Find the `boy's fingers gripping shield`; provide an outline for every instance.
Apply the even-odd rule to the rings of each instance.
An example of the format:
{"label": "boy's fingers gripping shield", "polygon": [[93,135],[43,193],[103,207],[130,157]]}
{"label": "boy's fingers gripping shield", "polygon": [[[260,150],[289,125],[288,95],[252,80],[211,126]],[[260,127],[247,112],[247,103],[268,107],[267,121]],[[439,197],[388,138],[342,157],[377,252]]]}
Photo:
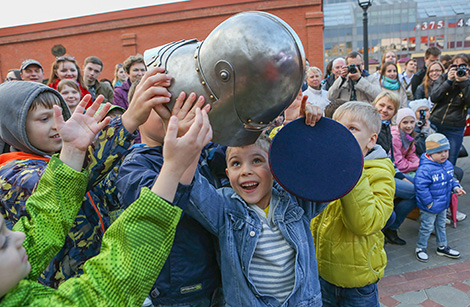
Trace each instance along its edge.
{"label": "boy's fingers gripping shield", "polygon": [[305,118],[300,118],[291,122],[282,128],[272,140],[269,153],[269,162],[273,176],[287,191],[303,199],[321,202],[328,202],[343,197],[356,185],[362,173],[363,167],[363,156],[359,145],[352,133],[345,127],[339,123],[328,118],[322,117],[313,128],[305,124]]}
{"label": "boy's fingers gripping shield", "polygon": [[279,18],[268,13],[252,11],[234,15],[215,28],[204,41],[192,40],[175,42],[144,51],[145,65],[150,68],[155,66],[164,67],[173,78],[171,86],[167,89],[173,94],[167,107],[172,108],[179,93],[183,91],[188,94],[192,92],[204,96],[206,103],[212,104],[209,116],[213,131],[213,142],[231,146],[240,146],[254,143],[262,131],[293,102],[301,87],[304,78],[305,56],[303,47],[299,38],[292,28]]}

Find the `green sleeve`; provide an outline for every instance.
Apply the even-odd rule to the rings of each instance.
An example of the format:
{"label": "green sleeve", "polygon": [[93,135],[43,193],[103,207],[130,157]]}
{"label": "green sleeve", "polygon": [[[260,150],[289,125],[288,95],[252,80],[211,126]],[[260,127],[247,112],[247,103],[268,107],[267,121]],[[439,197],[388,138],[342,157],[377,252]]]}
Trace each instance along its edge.
{"label": "green sleeve", "polygon": [[74,170],[61,161],[57,156],[53,156],[49,162],[35,192],[29,197],[26,203],[26,207],[29,217],[24,216],[14,225],[13,230],[23,232],[27,235],[23,244],[25,248],[32,269],[28,277],[33,280],[37,279],[64,244],[66,235],[72,226],[78,211],[82,203],[88,178],[88,174],[86,171],[81,173]]}
{"label": "green sleeve", "polygon": [[61,284],[51,300],[51,306],[60,305],[87,306],[141,306],[147,296],[170,252],[173,242],[176,227],[182,212],[180,208],[172,206],[144,187],[138,199],[130,206],[124,212],[110,227],[104,235],[100,254],[86,262],[84,268],[84,274],[79,277],[72,278]]}
{"label": "green sleeve", "polygon": [[[375,161],[384,160],[384,167],[377,167],[375,171],[364,170],[356,186],[345,196],[341,198],[341,202],[343,210],[343,222],[345,226],[349,231],[358,236],[368,236],[381,231],[390,217],[393,211],[395,184],[393,166],[389,159],[378,159]],[[365,165],[369,162],[365,160]]]}

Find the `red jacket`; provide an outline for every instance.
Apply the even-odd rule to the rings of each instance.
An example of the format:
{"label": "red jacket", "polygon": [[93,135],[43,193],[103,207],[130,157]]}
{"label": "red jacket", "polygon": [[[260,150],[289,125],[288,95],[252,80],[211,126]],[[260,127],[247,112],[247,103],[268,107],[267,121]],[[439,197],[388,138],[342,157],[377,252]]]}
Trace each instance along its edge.
{"label": "red jacket", "polygon": [[[79,86],[81,94],[81,98],[82,98],[86,95],[91,93],[86,89],[82,87],[78,82],[77,83]],[[56,79],[54,83],[49,83],[48,86],[52,88],[57,90],[58,84],[61,81],[58,79]],[[90,107],[93,101],[91,99],[90,101],[87,105],[86,108]]]}

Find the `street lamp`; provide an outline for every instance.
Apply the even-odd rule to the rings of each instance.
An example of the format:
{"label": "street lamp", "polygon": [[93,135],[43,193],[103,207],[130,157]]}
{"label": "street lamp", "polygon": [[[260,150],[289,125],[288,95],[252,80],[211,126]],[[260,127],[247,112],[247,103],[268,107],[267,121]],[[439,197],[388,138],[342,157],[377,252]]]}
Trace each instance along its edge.
{"label": "street lamp", "polygon": [[363,40],[364,60],[364,69],[368,71],[369,66],[368,51],[368,16],[367,12],[368,8],[372,5],[372,0],[358,0],[358,4],[363,10]]}

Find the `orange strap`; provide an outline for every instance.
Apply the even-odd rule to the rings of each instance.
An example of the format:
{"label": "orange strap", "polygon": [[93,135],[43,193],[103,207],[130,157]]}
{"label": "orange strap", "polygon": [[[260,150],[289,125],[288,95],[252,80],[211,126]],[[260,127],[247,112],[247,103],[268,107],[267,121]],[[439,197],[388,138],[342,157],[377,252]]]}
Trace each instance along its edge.
{"label": "orange strap", "polygon": [[102,219],[101,216],[100,212],[96,205],[94,203],[91,195],[90,192],[87,192],[87,194],[94,208],[98,215],[101,225],[101,227],[104,235],[105,231],[104,224]]}
{"label": "orange strap", "polygon": [[37,155],[23,152],[11,152],[9,153],[5,153],[0,155],[0,167],[9,162],[15,160],[33,159],[46,161],[47,163],[50,159],[50,158]]}

